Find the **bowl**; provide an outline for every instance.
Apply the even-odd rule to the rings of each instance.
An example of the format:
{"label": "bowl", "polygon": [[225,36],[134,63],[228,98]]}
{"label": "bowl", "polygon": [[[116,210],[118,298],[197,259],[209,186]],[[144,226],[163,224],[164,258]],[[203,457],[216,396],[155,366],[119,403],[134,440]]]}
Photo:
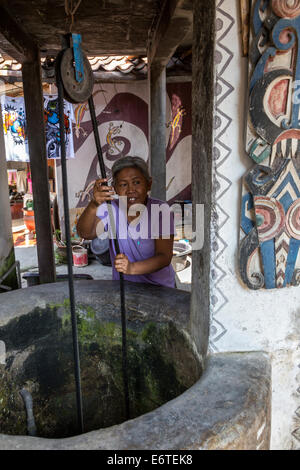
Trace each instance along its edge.
{"label": "bowl", "polygon": [[175,272],[178,272],[182,270],[186,267],[188,260],[188,255],[190,255],[192,251],[192,249],[191,245],[187,242],[183,240],[179,241],[174,241],[173,248],[173,255],[171,263]]}

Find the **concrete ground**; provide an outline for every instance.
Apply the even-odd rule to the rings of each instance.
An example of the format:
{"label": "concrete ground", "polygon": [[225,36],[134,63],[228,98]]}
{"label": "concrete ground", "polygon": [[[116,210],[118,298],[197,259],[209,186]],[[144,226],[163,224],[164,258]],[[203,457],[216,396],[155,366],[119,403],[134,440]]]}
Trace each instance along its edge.
{"label": "concrete ground", "polygon": [[[37,249],[36,245],[31,247],[15,247],[15,254],[16,260],[20,261],[20,266],[22,283],[22,287],[27,287],[27,282],[23,278],[23,274],[26,272],[37,272],[38,270]],[[96,260],[90,260],[89,265],[85,267],[73,267],[73,274],[88,274],[92,276],[94,280],[101,279],[106,279],[110,280],[112,277],[112,268],[110,267],[104,266]],[[56,265],[56,274],[67,274],[68,268],[66,264]]]}
{"label": "concrete ground", "polygon": [[[37,251],[37,246],[30,246],[28,247],[15,247],[15,258],[20,262],[20,266],[22,283],[22,287],[27,287],[27,283],[23,278],[23,274],[26,272],[37,272],[38,268]],[[95,280],[102,279],[108,280],[112,279],[112,268],[107,266],[103,266],[98,260],[89,260],[89,265],[85,267],[73,267],[73,274],[90,274]],[[176,285],[178,289],[189,291],[191,290],[191,257],[188,257],[188,262],[186,268],[176,273]],[[67,274],[68,270],[67,265],[56,265],[56,274]]]}

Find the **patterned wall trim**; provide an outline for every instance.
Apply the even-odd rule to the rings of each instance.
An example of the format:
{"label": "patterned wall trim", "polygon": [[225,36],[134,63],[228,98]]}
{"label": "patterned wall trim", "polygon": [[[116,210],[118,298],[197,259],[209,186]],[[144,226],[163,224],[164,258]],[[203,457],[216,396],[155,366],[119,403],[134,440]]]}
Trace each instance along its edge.
{"label": "patterned wall trim", "polygon": [[213,199],[212,230],[212,251],[211,284],[212,293],[211,302],[211,323],[209,349],[212,352],[218,351],[217,343],[227,332],[226,327],[219,321],[217,317],[220,312],[228,302],[225,292],[222,290],[221,283],[226,276],[226,272],[222,267],[219,261],[228,246],[222,235],[222,231],[230,218],[230,215],[226,212],[222,206],[222,199],[231,187],[232,183],[230,179],[225,175],[222,168],[224,164],[230,157],[232,150],[225,142],[224,138],[225,134],[232,124],[232,118],[222,108],[223,103],[234,90],[234,88],[224,77],[225,72],[228,68],[233,58],[233,53],[228,47],[228,35],[235,23],[235,19],[227,12],[222,7],[226,0],[220,0],[217,5],[216,12],[216,36],[215,67],[216,71],[215,78],[215,109],[214,126],[213,167]]}

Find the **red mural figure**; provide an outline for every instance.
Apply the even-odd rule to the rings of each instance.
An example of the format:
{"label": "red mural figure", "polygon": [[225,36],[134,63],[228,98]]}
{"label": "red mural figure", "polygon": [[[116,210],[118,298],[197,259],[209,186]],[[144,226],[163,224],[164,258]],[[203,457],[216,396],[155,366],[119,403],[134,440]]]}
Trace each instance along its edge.
{"label": "red mural figure", "polygon": [[170,150],[171,150],[178,140],[181,133],[182,127],[183,117],[186,113],[185,108],[182,106],[180,98],[175,94],[172,95],[172,100],[171,104],[172,108],[172,120],[171,120],[167,123],[167,127],[171,127],[171,132],[169,140],[169,146]]}
{"label": "red mural figure", "polygon": [[[181,83],[167,83],[167,93],[169,97],[171,106],[171,119],[166,124],[167,128],[170,128],[170,133],[166,150],[167,171],[168,173],[168,162],[175,157],[174,153],[182,141],[188,137],[191,137],[192,131],[191,108],[191,95],[192,91],[191,82],[185,82]],[[186,186],[179,190],[176,195],[172,196],[169,202],[171,203],[175,200],[191,200],[191,180],[186,181]],[[174,188],[174,182],[177,178],[177,176],[172,175],[167,182],[167,188]],[[187,159],[187,155],[183,153],[178,157],[184,161]]]}

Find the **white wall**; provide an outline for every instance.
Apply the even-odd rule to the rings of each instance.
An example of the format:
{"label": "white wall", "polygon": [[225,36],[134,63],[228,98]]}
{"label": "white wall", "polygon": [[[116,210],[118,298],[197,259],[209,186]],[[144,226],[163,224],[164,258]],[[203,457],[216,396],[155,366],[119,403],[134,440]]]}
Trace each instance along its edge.
{"label": "white wall", "polygon": [[244,127],[247,114],[247,59],[241,57],[241,43],[239,9],[239,2],[235,0],[218,0],[217,5],[217,29],[216,74],[217,86],[222,86],[223,91],[216,96],[216,126],[214,138],[214,145],[221,154],[215,162],[215,176],[219,187],[215,197],[218,219],[213,234],[212,291],[212,308],[210,346],[212,352],[262,350],[268,352],[272,360],[273,376],[272,428],[271,445],[272,449],[291,449],[299,447],[300,433],[300,368],[300,353],[299,349],[300,327],[300,287],[256,291],[245,288],[239,280],[237,264],[238,260],[239,220],[241,197],[241,178],[252,164],[244,149]]}

